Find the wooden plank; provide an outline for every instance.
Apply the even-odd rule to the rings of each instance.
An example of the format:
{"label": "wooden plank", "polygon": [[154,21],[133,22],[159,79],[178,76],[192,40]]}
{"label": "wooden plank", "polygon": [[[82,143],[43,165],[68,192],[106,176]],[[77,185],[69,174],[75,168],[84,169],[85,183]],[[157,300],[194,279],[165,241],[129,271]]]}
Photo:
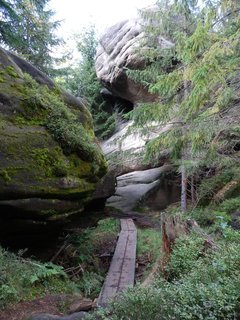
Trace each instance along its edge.
{"label": "wooden plank", "polygon": [[98,305],[102,306],[106,306],[109,301],[115,298],[117,294],[129,287],[133,287],[134,283],[135,274],[136,252],[137,231],[132,219],[121,219],[121,230],[114,254],[111,263],[109,270],[100,294],[98,300]]}
{"label": "wooden plank", "polygon": [[121,224],[121,231],[128,231],[128,219],[122,219],[120,220]]}
{"label": "wooden plank", "polygon": [[131,231],[129,230],[133,231],[136,231],[136,228],[134,223],[132,219],[127,219],[128,230]]}

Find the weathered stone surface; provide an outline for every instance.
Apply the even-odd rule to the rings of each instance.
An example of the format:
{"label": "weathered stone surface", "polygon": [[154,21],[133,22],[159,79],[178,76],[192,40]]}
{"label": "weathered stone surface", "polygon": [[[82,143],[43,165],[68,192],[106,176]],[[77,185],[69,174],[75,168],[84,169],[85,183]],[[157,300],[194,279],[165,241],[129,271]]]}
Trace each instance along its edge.
{"label": "weathered stone surface", "polygon": [[115,186],[116,170],[109,170],[105,176],[99,181],[93,194],[93,201],[100,200],[102,199],[105,200],[115,192]]}
{"label": "weathered stone surface", "polygon": [[[105,141],[101,145],[103,151],[109,161],[110,167],[115,169],[115,172],[119,175],[127,172],[139,170],[145,170],[154,165],[151,163],[143,163],[144,152],[147,142],[155,138],[168,130],[172,127],[172,124],[167,125],[163,126],[159,124],[155,124],[149,125],[148,133],[145,134],[140,130],[132,128],[132,122],[128,122],[121,125],[119,130],[111,137]],[[164,164],[166,160],[170,156],[168,150],[159,150],[159,163],[156,162],[156,166]]]}
{"label": "weathered stone surface", "polygon": [[[144,68],[145,62],[141,54],[137,50],[141,41],[144,39],[144,34],[140,18],[122,21],[107,29],[102,37],[101,37],[97,51],[95,65],[98,78],[101,80],[102,84],[116,96],[123,98],[132,102],[146,102],[155,100],[156,97],[148,93],[148,91],[142,86],[136,83],[127,76],[126,69],[135,69]],[[173,46],[173,44],[165,39],[159,36],[157,40],[160,49]]]}
{"label": "weathered stone surface", "polygon": [[107,205],[118,209],[124,212],[128,212],[133,210],[136,208],[140,201],[144,199],[149,192],[159,186],[161,174],[168,172],[172,170],[172,166],[166,165],[159,168],[155,168],[147,170],[141,171],[137,171],[122,175],[117,178],[117,186],[115,194],[107,200]]}
{"label": "weathered stone surface", "polygon": [[83,102],[55,86],[54,82],[33,66],[19,57],[0,48],[0,207],[1,215],[15,215],[26,219],[30,218],[47,219],[54,219],[61,215],[69,214],[82,210],[92,197],[97,181],[106,173],[106,164],[100,148],[94,136],[91,116]]}
{"label": "weathered stone surface", "polygon": [[77,302],[76,302],[72,305],[70,307],[69,313],[75,313],[81,311],[88,311],[92,309],[93,307],[93,301],[91,299],[85,298],[81,300]]}

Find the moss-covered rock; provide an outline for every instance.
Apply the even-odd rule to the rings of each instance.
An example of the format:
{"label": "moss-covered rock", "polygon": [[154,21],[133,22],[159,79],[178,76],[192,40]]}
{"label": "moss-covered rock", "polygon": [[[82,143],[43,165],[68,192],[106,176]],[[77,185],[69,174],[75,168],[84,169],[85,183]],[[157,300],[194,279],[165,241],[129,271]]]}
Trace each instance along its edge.
{"label": "moss-covered rock", "polygon": [[[37,214],[43,219],[59,215],[64,215],[73,211],[82,210],[87,202],[92,198],[96,183],[106,173],[106,163],[93,132],[91,115],[83,102],[57,87],[51,79],[24,60],[0,48],[0,206],[15,208],[18,213],[29,204],[31,208],[30,212]],[[40,199],[35,201],[25,199]],[[44,201],[44,208],[40,204]]]}

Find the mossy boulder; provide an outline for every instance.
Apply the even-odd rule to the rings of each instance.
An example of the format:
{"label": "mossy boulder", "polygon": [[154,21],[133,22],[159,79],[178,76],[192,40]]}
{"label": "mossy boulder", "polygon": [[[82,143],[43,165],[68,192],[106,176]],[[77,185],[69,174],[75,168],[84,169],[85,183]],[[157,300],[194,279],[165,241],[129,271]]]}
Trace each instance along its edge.
{"label": "mossy boulder", "polygon": [[64,216],[69,213],[83,210],[84,206],[91,200],[97,182],[106,172],[106,163],[94,134],[91,115],[83,102],[57,87],[51,79],[23,59],[5,50],[0,48],[0,205],[6,209],[1,214],[16,213],[17,217],[22,212],[29,212],[43,219],[47,219],[60,216]]}

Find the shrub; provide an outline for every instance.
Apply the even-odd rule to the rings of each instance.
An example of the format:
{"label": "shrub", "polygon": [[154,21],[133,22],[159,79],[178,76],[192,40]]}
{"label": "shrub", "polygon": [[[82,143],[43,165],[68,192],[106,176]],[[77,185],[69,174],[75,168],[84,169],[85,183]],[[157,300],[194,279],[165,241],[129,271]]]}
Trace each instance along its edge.
{"label": "shrub", "polygon": [[[76,234],[70,238],[70,242],[71,244],[67,250],[66,249],[65,261],[59,260],[64,263],[66,260],[67,265],[73,267],[81,267],[81,271],[75,277],[74,273],[72,278],[76,283],[78,289],[87,297],[96,298],[100,292],[105,276],[108,270],[110,260],[107,256],[104,260],[101,255],[105,253],[112,253],[114,250],[115,241],[119,230],[119,219],[107,218],[99,221],[98,222],[96,227],[84,229],[80,234]],[[69,248],[72,247],[72,252]]]}
{"label": "shrub", "polygon": [[185,236],[180,238],[176,239],[173,252],[172,252],[170,260],[166,271],[167,271],[169,279],[177,279],[184,275],[189,273],[196,264],[196,262],[199,258],[201,254],[201,251],[203,248],[204,239],[198,236],[192,237]]}
{"label": "shrub", "polygon": [[[227,167],[220,168],[222,169],[216,174],[209,178],[206,178],[202,180],[200,185],[198,189],[198,195],[202,202],[208,201],[213,199],[214,195],[232,180],[239,180],[240,174],[239,166],[232,166],[234,165]],[[230,197],[232,194],[227,192],[226,196]]]}
{"label": "shrub", "polygon": [[206,284],[187,282],[172,284],[161,281],[161,287],[139,288],[135,288],[123,294],[121,298],[111,306],[112,316],[110,319],[115,320],[119,319],[124,320],[143,320],[147,319],[156,320],[168,320],[172,319],[185,320],[198,320],[202,319],[206,320],[237,319],[239,296],[238,288],[240,276],[233,283],[233,279],[226,278],[218,283],[212,283]]}
{"label": "shrub", "polygon": [[227,223],[231,221],[231,217],[223,210],[219,210],[222,208],[220,207],[215,209],[211,208],[213,209],[206,207],[208,208],[197,208],[190,212],[189,215],[192,219],[196,220],[200,225],[204,227],[212,225],[221,220],[222,221]]}
{"label": "shrub", "polygon": [[222,204],[218,207],[222,210],[228,213],[232,213],[238,210],[240,210],[240,197],[238,197],[234,198],[228,199],[221,203]]}
{"label": "shrub", "polygon": [[135,287],[122,294],[117,301],[111,304],[107,314],[102,311],[98,314],[91,315],[88,319],[135,320],[143,320],[147,319],[156,320],[168,320],[172,319],[181,320],[230,320],[239,319],[240,315],[240,277],[239,273],[240,263],[240,246],[239,242],[235,242],[229,243],[227,247],[225,242],[219,244],[219,250],[216,252],[205,252],[203,256],[201,250],[202,240],[195,236],[186,236],[177,240],[174,246],[169,265],[168,270],[175,278],[170,282],[159,276],[151,286],[147,288]]}

